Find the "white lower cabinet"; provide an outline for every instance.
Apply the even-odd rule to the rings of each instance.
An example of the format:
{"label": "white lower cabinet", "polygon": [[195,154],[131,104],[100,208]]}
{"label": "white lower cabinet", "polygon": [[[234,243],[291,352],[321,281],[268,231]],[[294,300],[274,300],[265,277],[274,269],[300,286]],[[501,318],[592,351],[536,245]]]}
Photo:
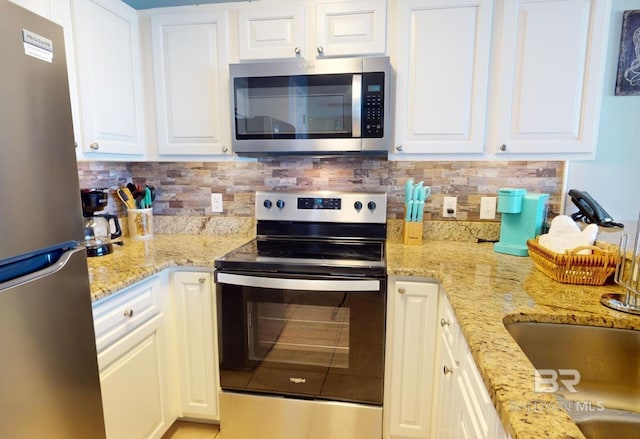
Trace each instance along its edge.
{"label": "white lower cabinet", "polygon": [[184,417],[211,420],[219,420],[218,390],[219,385],[218,372],[215,314],[216,315],[211,272],[174,272],[173,277],[173,285],[175,305],[176,343],[178,363],[179,403],[180,416]]}
{"label": "white lower cabinet", "polygon": [[438,311],[438,284],[429,282],[390,277],[387,300],[387,349],[386,354],[383,429],[384,439],[415,438],[429,438],[432,421],[433,383],[436,346],[436,319]]}
{"label": "white lower cabinet", "polygon": [[440,297],[438,367],[436,371],[437,391],[434,395],[434,423],[431,437],[441,439],[457,439],[461,438],[476,439],[505,439],[509,437],[503,427],[467,344],[446,296],[442,293]]}
{"label": "white lower cabinet", "polygon": [[107,439],[160,439],[178,417],[207,422],[219,420],[217,344],[216,307],[211,271],[174,271],[167,270],[93,303],[94,324]]}
{"label": "white lower cabinet", "polygon": [[171,379],[169,371],[167,320],[168,283],[165,275],[156,275],[94,304],[93,308],[98,350],[98,359],[107,439],[151,439],[160,438],[173,422],[176,417],[174,406],[171,401]]}

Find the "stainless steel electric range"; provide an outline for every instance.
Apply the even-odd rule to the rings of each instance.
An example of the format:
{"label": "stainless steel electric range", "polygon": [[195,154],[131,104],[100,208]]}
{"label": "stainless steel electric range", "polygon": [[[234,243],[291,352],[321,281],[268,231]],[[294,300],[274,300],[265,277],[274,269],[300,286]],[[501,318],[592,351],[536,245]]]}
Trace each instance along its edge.
{"label": "stainless steel electric range", "polygon": [[216,261],[219,338],[221,426],[225,439],[267,438],[290,439],[306,438],[381,438],[384,358],[386,291],[385,241],[386,235],[386,193],[344,193],[323,191],[319,192],[256,192],[257,237]]}

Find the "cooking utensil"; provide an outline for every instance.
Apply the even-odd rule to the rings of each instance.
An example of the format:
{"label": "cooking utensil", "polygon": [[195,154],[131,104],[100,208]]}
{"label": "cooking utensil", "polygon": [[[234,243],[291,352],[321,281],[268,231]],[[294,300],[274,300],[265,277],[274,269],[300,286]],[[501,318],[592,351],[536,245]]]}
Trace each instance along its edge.
{"label": "cooking utensil", "polygon": [[135,203],[131,194],[128,190],[127,188],[119,188],[117,191],[118,196],[120,199],[124,204],[127,209],[135,208]]}

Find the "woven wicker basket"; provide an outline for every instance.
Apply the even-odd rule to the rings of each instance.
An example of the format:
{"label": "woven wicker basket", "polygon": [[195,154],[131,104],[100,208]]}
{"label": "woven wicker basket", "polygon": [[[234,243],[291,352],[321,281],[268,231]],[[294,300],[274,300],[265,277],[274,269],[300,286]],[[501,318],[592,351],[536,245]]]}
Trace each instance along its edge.
{"label": "woven wicker basket", "polygon": [[[562,283],[584,285],[603,285],[610,275],[614,273],[619,257],[618,247],[612,244],[600,243],[595,246],[581,246],[561,254],[539,245],[537,239],[527,240],[529,254],[537,268],[550,278]],[[592,254],[576,254],[580,251],[586,249],[592,250]]]}

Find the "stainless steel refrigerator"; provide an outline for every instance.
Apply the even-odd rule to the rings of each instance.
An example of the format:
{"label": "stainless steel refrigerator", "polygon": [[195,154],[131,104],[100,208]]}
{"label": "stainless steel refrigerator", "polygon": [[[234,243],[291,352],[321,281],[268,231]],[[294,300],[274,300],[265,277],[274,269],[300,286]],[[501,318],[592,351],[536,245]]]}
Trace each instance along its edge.
{"label": "stainless steel refrigerator", "polygon": [[22,439],[42,438],[53,439],[87,438],[96,439],[105,438],[86,256],[86,252],[79,242],[84,238],[64,44],[62,28],[5,0],[0,0],[0,396],[0,438]]}

